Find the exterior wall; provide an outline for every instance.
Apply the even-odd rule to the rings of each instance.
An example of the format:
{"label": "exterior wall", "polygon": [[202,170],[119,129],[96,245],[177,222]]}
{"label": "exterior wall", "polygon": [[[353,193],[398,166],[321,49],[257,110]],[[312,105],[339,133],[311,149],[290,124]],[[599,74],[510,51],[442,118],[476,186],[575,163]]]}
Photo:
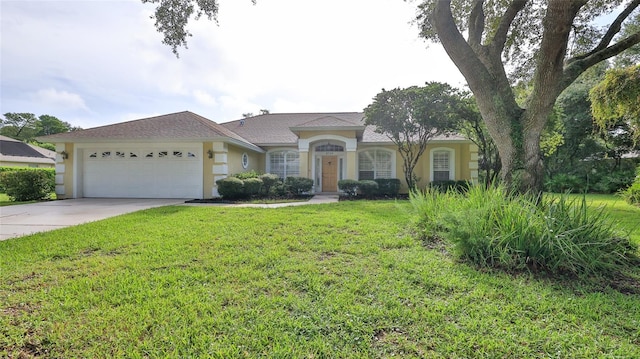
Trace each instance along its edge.
{"label": "exterior wall", "polygon": [[37,163],[17,162],[5,161],[0,161],[0,167],[16,167],[37,168],[52,168],[55,166],[50,164]]}
{"label": "exterior wall", "polygon": [[[203,157],[207,159],[204,163],[203,187],[205,192],[203,198],[219,197],[216,182],[231,175],[253,170],[257,172],[265,172],[265,154],[258,153],[247,149],[221,142],[204,143],[204,153]],[[247,154],[248,158],[247,168],[243,168],[243,154]]]}
{"label": "exterior wall", "polygon": [[[74,180],[73,176],[74,170],[74,160],[76,156],[74,152],[74,145],[71,143],[56,143],[56,162],[55,167],[56,171],[55,180],[55,191],[57,199],[62,199],[73,198],[74,184]],[[62,154],[63,150],[67,154],[67,158],[65,159]]]}

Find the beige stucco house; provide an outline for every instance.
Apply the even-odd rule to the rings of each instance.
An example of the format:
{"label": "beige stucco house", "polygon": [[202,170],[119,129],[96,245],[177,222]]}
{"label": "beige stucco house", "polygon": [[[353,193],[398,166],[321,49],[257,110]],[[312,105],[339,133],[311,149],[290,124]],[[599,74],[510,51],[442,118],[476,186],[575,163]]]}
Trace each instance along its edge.
{"label": "beige stucco house", "polygon": [[[44,137],[39,140],[56,143],[56,192],[59,198],[100,197],[167,198],[209,198],[218,196],[216,181],[233,174],[252,170],[277,174],[283,178],[291,176],[307,177],[314,180],[314,193],[338,192],[337,183],[340,179],[400,178],[403,183],[402,160],[393,143],[384,135],[374,132],[375,128],[364,124],[363,113],[298,113],[266,114],[226,123],[218,124],[191,112],[176,113]],[[434,180],[460,180],[477,181],[478,155],[476,146],[469,140],[457,135],[438,137],[431,141],[416,171],[421,187]]]}

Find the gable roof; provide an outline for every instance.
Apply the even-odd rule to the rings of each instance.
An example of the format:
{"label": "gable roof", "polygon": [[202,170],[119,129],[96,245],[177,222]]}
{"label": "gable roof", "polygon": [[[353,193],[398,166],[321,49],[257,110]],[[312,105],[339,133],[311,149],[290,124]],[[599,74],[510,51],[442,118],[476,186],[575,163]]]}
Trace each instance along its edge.
{"label": "gable roof", "polygon": [[[334,113],[277,113],[260,115],[220,124],[258,146],[275,145],[296,145],[298,140],[297,131],[342,130],[357,130],[360,143],[375,144],[392,144],[391,140],[384,134],[375,132],[377,126],[365,125],[363,112],[338,112]],[[457,134],[436,136],[433,141],[466,141],[467,139]]]}
{"label": "gable roof", "polygon": [[138,141],[142,140],[153,141],[163,140],[167,141],[172,140],[200,141],[225,140],[261,152],[259,148],[239,135],[216,123],[206,118],[189,111],[175,113],[136,120],[87,129],[39,137],[42,141],[53,142],[96,142],[120,140],[125,141]]}
{"label": "gable roof", "polygon": [[365,129],[362,112],[338,112],[336,113],[279,113],[259,115],[239,120],[223,123],[221,125],[245,138],[253,143],[257,145],[290,145],[297,144],[298,136],[291,130],[325,130],[330,127],[333,129]]}
{"label": "gable roof", "polygon": [[[80,143],[85,142],[107,142],[120,141],[124,142],[139,141],[213,141],[218,140],[231,143],[260,152],[265,152],[260,146],[295,146],[298,142],[298,132],[306,131],[355,130],[359,142],[365,144],[393,144],[386,135],[375,132],[376,126],[364,125],[364,112],[302,113],[277,113],[260,115],[220,124],[188,111],[130,121],[82,130],[39,137],[41,141],[57,143],[64,142]],[[437,136],[434,140],[459,141],[467,139],[459,135]]]}
{"label": "gable roof", "polygon": [[19,141],[9,137],[4,136],[0,136],[0,160],[10,162],[38,163],[55,165],[55,152]]}

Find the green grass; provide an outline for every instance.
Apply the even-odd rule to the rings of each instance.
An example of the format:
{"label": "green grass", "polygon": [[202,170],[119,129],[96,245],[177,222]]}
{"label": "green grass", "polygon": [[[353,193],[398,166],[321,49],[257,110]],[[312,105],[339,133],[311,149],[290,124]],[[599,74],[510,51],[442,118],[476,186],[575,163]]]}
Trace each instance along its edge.
{"label": "green grass", "polygon": [[[629,232],[632,240],[639,244],[640,244],[640,207],[631,205],[627,203],[620,197],[614,195],[604,194],[586,194],[586,200],[588,205],[593,208],[604,207],[611,220],[617,223],[622,231]],[[576,194],[569,194],[569,198],[582,198],[582,195]]]}
{"label": "green grass", "polygon": [[150,358],[166,357],[229,358],[259,357],[280,358],[493,357],[640,357],[640,295],[627,295],[609,288],[597,288],[578,282],[559,282],[526,275],[512,276],[495,272],[482,272],[454,261],[445,251],[426,248],[413,235],[410,203],[348,201],[329,205],[290,207],[276,209],[178,206],[152,209],[84,225],[0,242],[0,357],[35,356],[105,358],[109,357]]}

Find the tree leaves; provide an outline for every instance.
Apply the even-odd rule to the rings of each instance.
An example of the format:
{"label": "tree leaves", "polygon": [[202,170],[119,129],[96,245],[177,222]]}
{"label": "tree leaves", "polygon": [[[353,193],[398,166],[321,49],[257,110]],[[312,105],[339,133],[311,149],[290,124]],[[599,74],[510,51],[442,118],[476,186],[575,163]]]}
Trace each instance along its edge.
{"label": "tree leaves", "polygon": [[607,129],[610,125],[615,123],[622,118],[629,124],[633,131],[636,139],[640,138],[640,64],[622,69],[610,69],[605,75],[604,79],[589,92],[591,103],[592,112],[597,124],[603,129]]}

